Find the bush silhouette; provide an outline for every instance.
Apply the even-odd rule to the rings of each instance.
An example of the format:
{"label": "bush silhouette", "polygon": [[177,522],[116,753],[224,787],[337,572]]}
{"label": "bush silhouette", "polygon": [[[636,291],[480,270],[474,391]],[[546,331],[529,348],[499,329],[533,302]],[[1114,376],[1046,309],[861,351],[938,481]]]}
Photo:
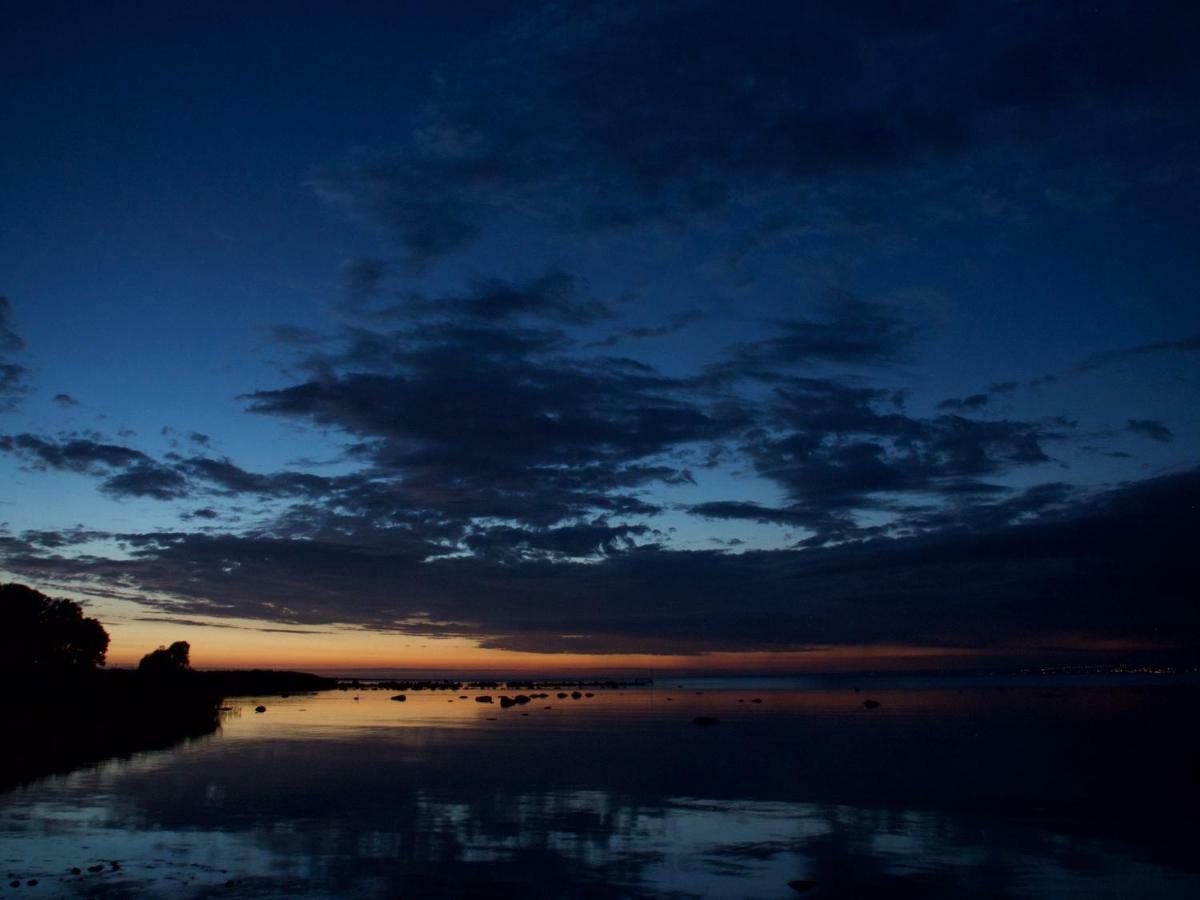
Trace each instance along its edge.
{"label": "bush silhouette", "polygon": [[171,675],[190,671],[190,663],[189,659],[190,647],[189,643],[185,641],[178,641],[173,643],[168,647],[160,647],[143,657],[139,663],[138,672],[154,675]]}
{"label": "bush silhouette", "polygon": [[10,583],[0,585],[0,668],[87,671],[104,665],[110,637],[98,620],[85,617],[79,604],[64,598],[52,598],[26,585]]}

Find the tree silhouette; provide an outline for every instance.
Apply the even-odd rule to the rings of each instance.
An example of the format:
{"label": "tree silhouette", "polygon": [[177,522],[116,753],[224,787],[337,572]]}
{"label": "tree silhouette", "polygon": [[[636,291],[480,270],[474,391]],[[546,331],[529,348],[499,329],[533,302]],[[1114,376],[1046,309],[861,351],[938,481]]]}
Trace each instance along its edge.
{"label": "tree silhouette", "polygon": [[173,643],[168,647],[160,647],[143,657],[139,663],[138,671],[154,675],[170,675],[190,671],[190,644],[185,641],[178,641]]}
{"label": "tree silhouette", "polygon": [[79,604],[64,598],[52,598],[26,585],[10,583],[0,585],[0,668],[87,671],[104,664],[110,637],[98,620],[85,617]]}

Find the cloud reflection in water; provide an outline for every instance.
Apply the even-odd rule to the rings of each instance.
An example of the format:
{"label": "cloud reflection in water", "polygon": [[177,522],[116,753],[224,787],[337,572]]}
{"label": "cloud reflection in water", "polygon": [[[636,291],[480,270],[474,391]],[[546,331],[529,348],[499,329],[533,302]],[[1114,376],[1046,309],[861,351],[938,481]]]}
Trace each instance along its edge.
{"label": "cloud reflection in water", "polygon": [[[657,689],[530,705],[528,715],[425,693],[399,708],[382,692],[265,699],[266,715],[231,715],[217,737],[27,786],[6,796],[0,817],[4,867],[64,895],[317,896],[786,896],[792,878],[818,879],[824,896],[1041,896],[1076,891],[1092,896],[1191,894],[1200,884],[1182,820],[1172,820],[1163,797],[1197,792],[1187,773],[1185,726],[1170,712],[1182,689],[1072,688],[1047,699],[1029,688],[870,691],[883,706],[868,713],[850,690],[757,691],[766,702],[753,706],[746,691]],[[67,877],[69,867],[120,859],[121,870]],[[718,728],[695,729],[690,718],[699,713],[720,715]]]}

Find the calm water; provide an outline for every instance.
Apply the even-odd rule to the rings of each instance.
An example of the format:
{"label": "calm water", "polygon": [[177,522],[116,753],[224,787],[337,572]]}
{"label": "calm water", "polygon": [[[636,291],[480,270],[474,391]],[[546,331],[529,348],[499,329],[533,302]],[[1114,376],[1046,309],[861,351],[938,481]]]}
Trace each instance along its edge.
{"label": "calm water", "polygon": [[[0,796],[0,872],[38,885],[0,889],[14,896],[310,897],[529,897],[1200,897],[1195,817],[1200,793],[1196,686],[1058,684],[1035,686],[1018,683],[864,684],[863,692],[816,682],[672,682],[575,701],[552,698],[505,710],[444,694],[409,693],[406,704],[389,701],[390,691],[239,700],[213,737],[37,782]],[[792,879],[817,879],[821,887],[801,896],[787,886]],[[698,714],[720,717],[715,728],[692,725]],[[883,705],[869,712],[861,704],[868,696]]]}

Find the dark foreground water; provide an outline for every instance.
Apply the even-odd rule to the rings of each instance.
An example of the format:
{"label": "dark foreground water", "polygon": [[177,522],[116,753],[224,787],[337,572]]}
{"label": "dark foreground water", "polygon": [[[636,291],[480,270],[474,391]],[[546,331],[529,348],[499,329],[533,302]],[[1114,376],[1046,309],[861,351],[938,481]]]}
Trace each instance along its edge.
{"label": "dark foreground water", "polygon": [[[507,710],[444,694],[409,693],[407,703],[390,702],[390,692],[332,693],[239,701],[212,737],[30,784],[0,795],[0,891],[11,896],[164,897],[693,897],[1200,897],[1198,687],[1141,684],[1061,684],[1022,682],[861,683],[863,691],[816,682],[672,682],[573,701],[550,698]],[[787,885],[798,878],[820,882],[801,895]],[[719,717],[716,727],[695,727],[699,715]]]}

